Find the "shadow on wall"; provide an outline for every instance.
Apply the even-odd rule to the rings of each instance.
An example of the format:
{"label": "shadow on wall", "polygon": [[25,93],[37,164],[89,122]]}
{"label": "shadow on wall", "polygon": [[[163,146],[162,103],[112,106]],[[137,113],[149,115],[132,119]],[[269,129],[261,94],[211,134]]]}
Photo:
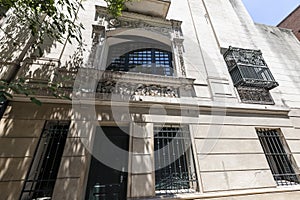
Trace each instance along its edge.
{"label": "shadow on wall", "polygon": [[39,44],[38,47],[32,45],[38,43],[34,36],[32,35],[30,29],[26,28],[24,24],[19,22],[19,18],[18,18],[12,14],[5,19],[5,23],[2,27],[3,31],[0,34],[0,56],[1,72],[0,77],[5,78],[9,70],[13,70],[12,64],[16,64],[22,62],[28,63],[32,62],[42,55],[46,52],[50,52],[50,50],[56,43],[45,34],[43,43]]}
{"label": "shadow on wall", "polygon": [[[60,199],[80,199],[82,194],[82,190],[78,190],[74,191],[74,188],[82,188],[85,183],[88,152],[84,141],[92,141],[93,125],[90,124],[95,122],[94,116],[89,113],[75,113],[70,104],[51,104],[43,103],[41,107],[32,103],[16,102],[11,101],[0,123],[0,182],[1,198],[6,199],[18,199],[21,193],[26,176],[29,170],[37,145],[45,124],[46,120],[70,120],[75,118],[83,120],[81,124],[72,122],[69,131],[58,173],[54,191],[54,198],[59,196]],[[144,121],[144,115],[149,113],[150,108],[136,109],[129,110],[120,108],[117,114],[113,114],[109,106],[103,107],[96,107],[96,123],[99,127],[99,123],[114,123],[114,120],[129,124],[130,120]],[[78,124],[84,126],[79,129]]]}
{"label": "shadow on wall", "polygon": [[[84,49],[80,47],[67,59],[65,63],[60,63],[59,59],[52,59],[43,57],[45,54],[50,53],[51,49],[55,49],[57,42],[53,40],[50,36],[45,33],[42,42],[37,41],[36,37],[32,35],[30,30],[23,24],[18,22],[19,18],[18,18],[12,14],[5,19],[2,27],[3,31],[0,32],[0,79],[10,81],[18,71],[16,80],[14,82],[22,85],[28,94],[34,94],[35,92],[29,90],[33,89],[42,91],[41,94],[46,93],[58,97],[61,91],[55,91],[62,87],[66,87],[70,88],[73,84],[72,80],[74,80],[79,67],[82,66],[83,53]],[[31,83],[24,85],[20,78],[24,79],[25,83]],[[43,91],[46,89],[51,91]]]}

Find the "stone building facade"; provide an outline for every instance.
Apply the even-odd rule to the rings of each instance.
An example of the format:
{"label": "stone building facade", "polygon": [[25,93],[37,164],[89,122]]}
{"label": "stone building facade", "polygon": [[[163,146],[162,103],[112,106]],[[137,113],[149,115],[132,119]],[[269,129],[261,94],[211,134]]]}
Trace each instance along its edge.
{"label": "stone building facade", "polygon": [[299,41],[300,39],[300,24],[299,20],[300,16],[300,5],[294,10],[285,18],[277,25],[278,27],[292,29],[294,34],[295,34]]}
{"label": "stone building facade", "polygon": [[[290,30],[254,23],[240,0],[144,0],[127,3],[127,8],[118,20],[107,14],[104,2],[97,0],[83,1],[84,10],[79,10],[78,16],[85,28],[83,32],[84,50],[73,44],[51,42],[51,48],[46,49],[43,57],[22,63],[18,76],[24,78],[43,105],[39,106],[30,102],[26,96],[17,94],[6,105],[0,124],[0,199],[54,199],[60,200],[89,199],[214,199],[219,200],[300,199],[299,171],[300,163],[300,86],[299,81],[300,45]],[[55,98],[47,84],[58,83],[59,91],[73,100]],[[10,63],[1,61],[1,78],[7,77]],[[9,19],[5,18],[1,22],[3,27]]]}

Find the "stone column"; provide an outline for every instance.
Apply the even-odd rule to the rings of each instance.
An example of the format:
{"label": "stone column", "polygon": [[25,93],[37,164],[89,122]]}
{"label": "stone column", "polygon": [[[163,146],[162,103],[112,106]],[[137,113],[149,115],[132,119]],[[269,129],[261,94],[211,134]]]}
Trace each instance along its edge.
{"label": "stone column", "polygon": [[131,128],[130,151],[133,153],[129,161],[129,170],[130,168],[128,183],[128,197],[147,197],[155,195],[154,160],[154,156],[153,133],[153,123],[132,123]]}

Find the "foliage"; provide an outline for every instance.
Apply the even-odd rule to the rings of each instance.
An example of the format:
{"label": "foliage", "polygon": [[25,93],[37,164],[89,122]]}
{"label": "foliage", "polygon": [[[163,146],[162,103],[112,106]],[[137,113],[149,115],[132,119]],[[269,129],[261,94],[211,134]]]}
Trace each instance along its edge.
{"label": "foliage", "polygon": [[47,37],[60,42],[64,41],[61,39],[71,36],[67,38],[71,43],[71,38],[76,39],[79,43],[81,40],[81,30],[84,26],[81,24],[76,24],[77,14],[79,8],[83,8],[80,0],[42,0],[44,1],[36,0],[0,0],[0,7],[9,8],[14,8],[14,14],[18,16],[19,21],[18,22],[24,25],[24,28],[28,28],[31,32],[31,34],[37,38],[36,42],[34,43],[35,47],[38,47],[38,44],[42,43],[44,38]]}
{"label": "foliage", "polygon": [[[82,8],[81,0],[7,0],[0,0],[1,15],[11,7],[13,11],[13,14],[16,18],[18,22],[18,26],[22,27],[22,29],[30,31],[30,46],[24,51],[29,52],[35,52],[35,55],[42,56],[44,39],[46,38],[51,41],[57,41],[62,43],[66,40],[71,43],[74,38],[80,45],[82,40],[81,31],[83,28],[83,24],[77,24],[77,14],[79,9]],[[18,94],[23,94],[29,97],[32,102],[40,105],[40,101],[33,97],[34,93],[30,88],[26,88],[26,85],[23,79],[14,79],[17,77],[12,77],[7,80],[0,80],[0,101],[11,98],[13,97],[8,91],[12,91]],[[7,30],[2,29],[7,37],[11,37],[16,33],[10,33],[17,30],[11,29],[9,33]],[[21,55],[15,62],[21,62],[25,59]],[[53,89],[52,85],[51,88],[54,96],[58,97]],[[19,41],[18,38],[11,38],[12,41]],[[18,46],[16,42],[15,46]]]}
{"label": "foliage", "polygon": [[[81,31],[84,27],[81,23],[77,24],[77,14],[79,9],[83,9],[82,0],[0,0],[0,18],[10,7],[14,11],[13,14],[18,18],[18,24],[25,28],[23,30],[29,30],[31,37],[31,46],[25,51],[33,50],[38,53],[39,56],[42,56],[43,52],[42,46],[45,38],[63,43],[66,40],[71,43],[73,38],[82,46],[82,38]],[[23,79],[17,79],[13,77],[8,80],[0,80],[0,102],[6,99],[13,98],[9,91],[28,96],[32,102],[40,105],[40,101],[33,97],[34,93],[30,88],[26,88],[26,84]],[[125,3],[132,0],[103,0],[107,2],[108,12],[115,17],[120,17],[122,11],[125,7]],[[54,96],[58,97],[60,96],[56,94],[53,86],[49,86]],[[16,60],[20,63],[25,59],[21,57]],[[1,28],[7,36],[12,35]]]}
{"label": "foliage", "polygon": [[108,10],[110,14],[111,14],[115,17],[117,17],[121,16],[122,12],[122,11],[125,7],[125,3],[129,1],[132,1],[130,0],[105,0],[107,3]]}
{"label": "foliage", "polygon": [[41,105],[41,102],[33,96],[33,92],[25,86],[24,85],[25,80],[21,78],[16,81],[9,84],[5,81],[1,80],[0,83],[0,102],[4,102],[7,98],[8,99],[12,98],[12,96],[9,92],[8,93],[9,89],[15,92],[15,93],[22,94],[30,98],[30,100],[34,103],[38,105]]}

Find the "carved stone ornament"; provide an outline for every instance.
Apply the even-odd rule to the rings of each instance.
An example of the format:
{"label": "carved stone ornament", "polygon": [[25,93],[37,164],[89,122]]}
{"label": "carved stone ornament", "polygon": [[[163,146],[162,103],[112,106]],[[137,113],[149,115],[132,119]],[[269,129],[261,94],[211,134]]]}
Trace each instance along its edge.
{"label": "carved stone ornament", "polygon": [[93,24],[92,27],[93,27],[92,36],[93,40],[93,44],[98,44],[100,42],[101,38],[104,38],[105,34],[105,27],[97,24]]}
{"label": "carved stone ornament", "polygon": [[178,98],[179,96],[178,88],[176,88],[169,86],[167,87],[154,84],[135,84],[128,82],[119,82],[107,80],[102,80],[98,83],[97,92],[97,93],[112,94],[117,94],[127,96],[131,96],[133,95],[144,96],[165,97]]}
{"label": "carved stone ornament", "polygon": [[178,55],[179,66],[178,67],[182,76],[186,77],[186,72],[184,63],[183,50],[183,37],[181,29],[182,21],[172,20],[168,20],[137,14],[133,13],[129,13],[124,11],[122,16],[116,19],[106,13],[106,8],[97,6],[96,9],[96,21],[101,21],[102,24],[106,24],[106,31],[114,30],[118,28],[132,29],[139,28],[162,35],[171,39],[173,42],[177,52],[174,53]]}
{"label": "carved stone ornament", "polygon": [[174,47],[177,49],[177,53],[179,61],[180,66],[179,67],[180,70],[182,75],[185,77],[186,75],[186,71],[184,62],[183,51],[183,39],[179,38],[175,38],[173,39],[174,43]]}

